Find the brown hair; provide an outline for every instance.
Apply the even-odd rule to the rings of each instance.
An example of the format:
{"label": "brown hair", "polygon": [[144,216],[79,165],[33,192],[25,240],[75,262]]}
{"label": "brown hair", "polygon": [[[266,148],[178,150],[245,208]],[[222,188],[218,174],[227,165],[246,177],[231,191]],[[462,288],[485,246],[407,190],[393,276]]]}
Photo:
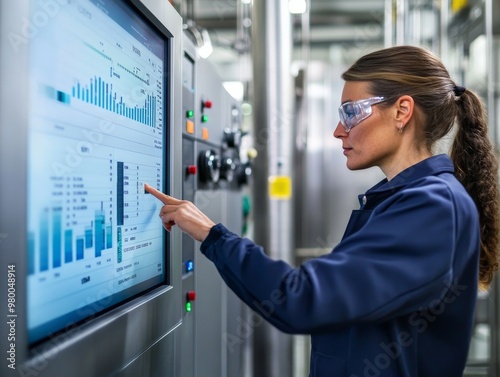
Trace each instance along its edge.
{"label": "brown hair", "polygon": [[498,159],[488,135],[488,127],[483,105],[479,97],[473,92],[456,86],[440,59],[424,48],[413,46],[397,46],[376,51],[362,57],[351,66],[341,77],[347,81],[366,81],[370,83],[370,90],[374,95],[385,96],[389,100],[381,106],[388,106],[402,95],[410,95],[414,99],[415,105],[414,115],[417,123],[423,128],[419,136],[427,149],[431,151],[436,142],[448,133],[456,121],[458,125],[450,154],[454,164],[456,177],[464,186],[476,204],[479,214],[481,234],[481,245],[479,281],[481,289],[487,289],[499,267],[500,255],[498,251],[499,243],[500,214],[498,174]]}

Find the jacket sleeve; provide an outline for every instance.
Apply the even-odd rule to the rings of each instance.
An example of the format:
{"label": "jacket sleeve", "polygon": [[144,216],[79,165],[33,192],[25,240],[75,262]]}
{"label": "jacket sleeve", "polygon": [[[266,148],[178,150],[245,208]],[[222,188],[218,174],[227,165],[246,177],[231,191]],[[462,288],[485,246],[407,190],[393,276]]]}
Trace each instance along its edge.
{"label": "jacket sleeve", "polygon": [[[421,310],[434,300],[442,298],[454,280],[452,264],[456,248],[457,232],[477,234],[474,215],[467,222],[469,229],[457,229],[456,205],[447,186],[441,184],[424,189],[408,189],[397,194],[374,209],[366,224],[359,230],[344,238],[330,254],[312,259],[295,268],[282,261],[269,258],[259,246],[230,232],[221,223],[215,226],[201,246],[201,251],[212,261],[227,284],[242,300],[280,330],[291,333],[312,333],[330,330],[350,324],[385,320]],[[475,236],[468,236],[468,250],[462,251],[471,254],[478,248]]]}

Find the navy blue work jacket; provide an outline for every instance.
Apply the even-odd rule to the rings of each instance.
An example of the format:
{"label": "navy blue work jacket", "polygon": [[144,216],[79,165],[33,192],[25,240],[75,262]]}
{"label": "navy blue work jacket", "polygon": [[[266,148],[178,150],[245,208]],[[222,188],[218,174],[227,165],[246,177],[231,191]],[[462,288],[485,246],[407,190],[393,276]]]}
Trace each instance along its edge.
{"label": "navy blue work jacket", "polygon": [[311,334],[311,352],[310,377],[323,377],[457,377],[462,376],[468,352],[473,324],[473,316],[478,286],[479,224],[477,210],[471,198],[455,177],[451,160],[444,154],[431,157],[405,170],[390,181],[384,180],[360,196],[361,208],[353,212],[342,240],[329,254],[310,260],[295,268],[282,261],[269,258],[257,244],[231,233],[221,224],[214,225],[200,249],[215,265],[228,286],[247,304],[280,330],[289,333]]}

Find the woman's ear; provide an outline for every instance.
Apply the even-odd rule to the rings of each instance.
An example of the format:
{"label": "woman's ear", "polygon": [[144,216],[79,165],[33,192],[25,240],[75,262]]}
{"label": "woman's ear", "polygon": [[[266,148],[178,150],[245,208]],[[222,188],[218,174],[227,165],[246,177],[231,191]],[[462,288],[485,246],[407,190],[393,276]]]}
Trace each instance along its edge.
{"label": "woman's ear", "polygon": [[404,95],[400,97],[396,101],[394,105],[395,111],[395,119],[396,123],[406,125],[410,120],[413,114],[414,108],[414,101],[412,97],[408,95]]}

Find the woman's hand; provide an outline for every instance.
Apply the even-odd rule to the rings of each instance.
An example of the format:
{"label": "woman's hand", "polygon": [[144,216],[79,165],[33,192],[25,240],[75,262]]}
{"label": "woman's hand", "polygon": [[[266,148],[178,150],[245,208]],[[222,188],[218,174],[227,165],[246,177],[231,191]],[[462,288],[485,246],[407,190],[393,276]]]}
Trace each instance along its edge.
{"label": "woman's hand", "polygon": [[177,225],[181,230],[189,235],[196,240],[202,242],[208,235],[211,229],[215,224],[191,202],[177,199],[165,194],[146,184],[145,185],[145,190],[150,193],[158,199],[164,204],[160,212],[160,217],[163,223],[163,227],[170,232],[172,228],[172,226]]}

